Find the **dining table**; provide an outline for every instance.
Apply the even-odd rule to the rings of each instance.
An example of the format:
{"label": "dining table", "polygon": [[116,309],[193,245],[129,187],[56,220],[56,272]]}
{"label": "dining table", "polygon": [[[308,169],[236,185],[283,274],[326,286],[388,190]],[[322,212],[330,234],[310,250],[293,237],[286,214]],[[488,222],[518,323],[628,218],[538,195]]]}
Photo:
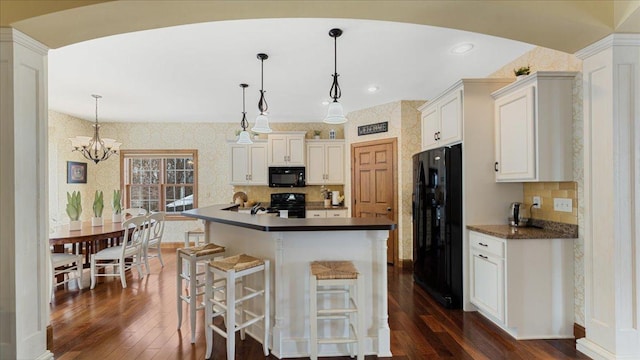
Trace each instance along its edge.
{"label": "dining table", "polygon": [[80,230],[69,230],[69,224],[57,226],[49,237],[49,242],[52,247],[54,252],[64,252],[65,244],[73,244],[74,252],[84,254],[85,259],[83,267],[90,267],[90,255],[107,247],[119,245],[125,232],[125,228],[122,222],[114,222],[105,219],[102,226],[92,226],[92,221],[83,221]]}

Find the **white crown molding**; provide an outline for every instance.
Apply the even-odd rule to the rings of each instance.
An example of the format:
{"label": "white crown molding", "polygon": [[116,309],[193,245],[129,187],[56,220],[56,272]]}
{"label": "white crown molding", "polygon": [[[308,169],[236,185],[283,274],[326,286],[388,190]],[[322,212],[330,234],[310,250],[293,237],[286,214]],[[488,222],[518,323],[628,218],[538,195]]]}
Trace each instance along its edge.
{"label": "white crown molding", "polygon": [[578,51],[574,54],[577,58],[583,60],[611,47],[616,46],[640,46],[640,34],[628,34],[612,34],[582,49]]}
{"label": "white crown molding", "polygon": [[43,44],[33,39],[27,35],[13,28],[6,27],[2,27],[0,30],[0,42],[14,42],[21,45],[26,47],[31,50],[41,55],[46,56],[48,52],[49,48]]}

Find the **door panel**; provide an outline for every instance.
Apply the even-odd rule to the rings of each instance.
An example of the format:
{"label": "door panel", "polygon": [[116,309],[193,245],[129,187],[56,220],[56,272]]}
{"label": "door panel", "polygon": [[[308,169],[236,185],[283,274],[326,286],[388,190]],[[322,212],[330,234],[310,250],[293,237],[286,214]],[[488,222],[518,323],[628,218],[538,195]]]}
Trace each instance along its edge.
{"label": "door panel", "polygon": [[[357,217],[385,217],[397,223],[397,205],[396,162],[397,141],[396,138],[352,145],[352,161],[353,167],[352,172],[352,190],[353,198],[352,207],[353,211],[352,216]],[[392,230],[389,235],[387,255],[389,263],[395,264],[397,244],[397,230]]]}

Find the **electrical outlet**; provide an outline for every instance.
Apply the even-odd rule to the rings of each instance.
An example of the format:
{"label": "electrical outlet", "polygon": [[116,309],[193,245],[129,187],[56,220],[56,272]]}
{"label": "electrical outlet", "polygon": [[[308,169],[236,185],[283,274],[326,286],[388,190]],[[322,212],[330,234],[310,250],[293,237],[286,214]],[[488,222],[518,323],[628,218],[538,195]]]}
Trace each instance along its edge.
{"label": "electrical outlet", "polygon": [[567,212],[572,212],[572,199],[568,198],[554,198],[554,211]]}
{"label": "electrical outlet", "polygon": [[537,209],[541,208],[542,203],[541,201],[541,197],[539,196],[533,196],[533,204],[537,204],[538,205],[534,205],[533,208],[537,208]]}

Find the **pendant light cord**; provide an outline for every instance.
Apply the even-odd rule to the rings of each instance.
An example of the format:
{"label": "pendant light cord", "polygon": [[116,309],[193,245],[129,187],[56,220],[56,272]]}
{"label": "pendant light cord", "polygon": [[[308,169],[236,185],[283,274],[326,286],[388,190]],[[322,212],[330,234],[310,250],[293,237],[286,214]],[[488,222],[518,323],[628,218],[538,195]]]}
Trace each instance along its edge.
{"label": "pendant light cord", "polygon": [[260,97],[258,105],[259,111],[260,109],[260,114],[263,115],[268,109],[268,105],[265,98],[264,93],[264,72],[263,68],[264,62],[264,57],[260,57],[261,61],[261,84]]}
{"label": "pendant light cord", "polygon": [[337,72],[337,37],[339,36],[335,36],[331,35],[334,37],[334,68],[333,81],[332,85],[330,89],[330,97],[333,98],[333,102],[337,102],[338,100],[341,96],[341,91],[340,87],[338,83],[338,78],[339,74]]}

